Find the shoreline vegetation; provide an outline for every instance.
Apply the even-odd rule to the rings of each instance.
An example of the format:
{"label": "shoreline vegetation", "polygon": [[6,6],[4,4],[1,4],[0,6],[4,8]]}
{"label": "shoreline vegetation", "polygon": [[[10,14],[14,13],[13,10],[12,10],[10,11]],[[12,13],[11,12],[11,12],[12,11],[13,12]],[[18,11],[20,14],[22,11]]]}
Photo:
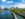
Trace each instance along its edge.
{"label": "shoreline vegetation", "polygon": [[25,11],[25,9],[12,9],[14,10],[11,9],[12,12],[17,13],[24,13]]}
{"label": "shoreline vegetation", "polygon": [[21,17],[25,18],[25,9],[12,9],[9,11],[11,11],[16,14],[21,16]]}
{"label": "shoreline vegetation", "polygon": [[[21,13],[22,14],[18,13],[20,14],[17,13],[16,15],[18,15],[22,17],[24,19],[25,19],[25,16]],[[11,13],[15,14],[14,12]]]}

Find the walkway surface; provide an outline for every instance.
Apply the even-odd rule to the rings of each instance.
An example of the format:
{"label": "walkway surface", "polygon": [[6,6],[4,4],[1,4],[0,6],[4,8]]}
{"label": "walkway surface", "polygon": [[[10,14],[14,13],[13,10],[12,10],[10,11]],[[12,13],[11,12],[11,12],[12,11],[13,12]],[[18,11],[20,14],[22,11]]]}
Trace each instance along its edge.
{"label": "walkway surface", "polygon": [[12,12],[15,18],[16,19],[24,19],[24,18],[16,14],[15,14]]}

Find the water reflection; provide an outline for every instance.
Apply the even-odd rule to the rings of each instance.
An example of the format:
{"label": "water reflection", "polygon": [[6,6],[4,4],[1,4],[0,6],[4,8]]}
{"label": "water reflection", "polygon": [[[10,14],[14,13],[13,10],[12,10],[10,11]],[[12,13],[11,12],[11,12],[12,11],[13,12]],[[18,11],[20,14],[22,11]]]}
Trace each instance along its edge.
{"label": "water reflection", "polygon": [[0,18],[5,19],[13,19],[13,14],[12,16],[11,11],[5,10],[2,12],[0,12],[1,14]]}
{"label": "water reflection", "polygon": [[1,12],[1,15],[11,15],[11,12],[9,11],[5,11]]}

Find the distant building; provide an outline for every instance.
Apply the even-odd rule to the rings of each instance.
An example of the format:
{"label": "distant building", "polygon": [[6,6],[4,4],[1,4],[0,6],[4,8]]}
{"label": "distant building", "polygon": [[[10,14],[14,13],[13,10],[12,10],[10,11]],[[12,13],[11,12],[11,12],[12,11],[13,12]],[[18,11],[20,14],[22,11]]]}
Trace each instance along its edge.
{"label": "distant building", "polygon": [[10,9],[15,9],[15,7],[10,7]]}
{"label": "distant building", "polygon": [[8,8],[4,8],[4,10],[8,10]]}
{"label": "distant building", "polygon": [[16,9],[19,9],[17,6]]}

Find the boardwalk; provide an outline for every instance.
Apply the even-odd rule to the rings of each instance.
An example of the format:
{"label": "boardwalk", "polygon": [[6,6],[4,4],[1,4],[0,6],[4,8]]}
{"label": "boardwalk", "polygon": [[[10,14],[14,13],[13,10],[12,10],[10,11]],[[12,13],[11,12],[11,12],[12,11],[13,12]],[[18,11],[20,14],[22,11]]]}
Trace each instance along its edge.
{"label": "boardwalk", "polygon": [[15,14],[12,12],[15,18],[16,19],[24,19],[24,18],[16,14]]}

